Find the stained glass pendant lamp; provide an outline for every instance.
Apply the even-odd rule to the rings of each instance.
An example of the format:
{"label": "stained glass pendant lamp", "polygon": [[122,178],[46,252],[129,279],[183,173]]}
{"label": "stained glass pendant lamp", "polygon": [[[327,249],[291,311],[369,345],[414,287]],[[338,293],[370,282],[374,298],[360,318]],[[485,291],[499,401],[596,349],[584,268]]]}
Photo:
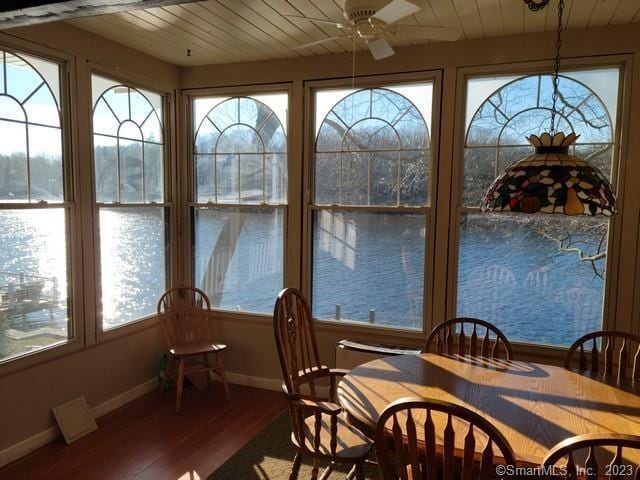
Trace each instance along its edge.
{"label": "stained glass pendant lamp", "polygon": [[[558,21],[556,51],[556,57],[554,65],[553,90],[550,131],[537,136],[532,134],[528,140],[535,149],[535,153],[513,163],[499,176],[493,182],[487,191],[481,205],[481,212],[501,212],[544,213],[572,215],[603,215],[610,216],[616,213],[616,198],[609,180],[596,168],[583,159],[569,153],[569,149],[578,137],[574,132],[566,135],[562,132],[556,132],[556,106],[558,93],[560,53],[564,0],[558,0]],[[540,9],[547,5],[548,0],[541,2],[526,0],[532,10]]]}

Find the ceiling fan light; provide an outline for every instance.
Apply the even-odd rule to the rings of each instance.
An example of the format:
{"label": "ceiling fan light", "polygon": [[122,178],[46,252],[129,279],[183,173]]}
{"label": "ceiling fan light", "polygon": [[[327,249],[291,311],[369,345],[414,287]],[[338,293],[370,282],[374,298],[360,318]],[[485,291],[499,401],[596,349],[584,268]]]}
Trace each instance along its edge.
{"label": "ceiling fan light", "polygon": [[359,22],[356,26],[356,31],[359,37],[366,40],[371,40],[376,39],[379,34],[376,26],[368,22]]}

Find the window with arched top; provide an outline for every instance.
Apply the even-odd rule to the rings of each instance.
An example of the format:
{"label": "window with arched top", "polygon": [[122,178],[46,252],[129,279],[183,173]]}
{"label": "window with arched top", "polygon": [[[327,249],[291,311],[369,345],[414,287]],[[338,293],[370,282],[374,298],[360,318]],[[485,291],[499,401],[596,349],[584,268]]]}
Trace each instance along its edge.
{"label": "window with arched top", "polygon": [[[509,164],[534,151],[526,139],[532,134],[538,135],[549,128],[551,109],[552,75],[532,75],[510,80],[484,99],[470,119],[466,130],[465,149],[463,205],[471,207],[478,206],[483,195],[492,182]],[[575,78],[561,74],[559,81],[559,90],[556,121],[557,129],[567,134],[574,132],[580,136],[575,144],[571,146],[572,153],[588,160],[607,176],[611,175],[611,159],[614,136],[612,120],[609,108],[615,108],[615,104],[608,107],[600,96],[583,81],[590,81],[581,77]]]}
{"label": "window with arched top", "polygon": [[402,205],[425,205],[427,192],[429,148],[430,138],[426,120],[411,100],[400,93],[388,88],[372,88],[354,92],[337,102],[327,114],[320,125],[316,140],[315,185],[315,200],[316,204],[397,206]]}
{"label": "window with arched top", "polygon": [[430,211],[429,182],[431,175],[431,129],[434,89],[431,81],[359,89],[319,88],[314,90],[315,130],[312,203],[308,208],[313,222],[312,249],[312,310],[315,318],[326,320],[347,320],[401,328],[422,329],[425,292],[424,274],[426,245],[431,234],[428,228]]}
{"label": "window with arched top", "polygon": [[101,316],[103,330],[111,329],[154,314],[157,300],[166,288],[167,236],[168,205],[165,198],[165,155],[164,148],[163,95],[94,74],[92,78],[93,108],[92,125],[93,137],[95,193],[96,205],[99,211]]}
{"label": "window with arched top", "polygon": [[163,202],[163,137],[161,96],[151,92],[147,92],[128,86],[94,77],[94,83],[97,88],[94,92],[93,125],[96,178],[96,201],[106,203],[138,203]]}
{"label": "window with arched top", "polygon": [[284,229],[287,199],[287,127],[288,93],[275,92],[254,95],[227,97],[197,97],[192,100],[193,122],[193,162],[194,268],[194,282],[208,294],[213,308],[261,313],[272,311],[273,300],[283,285],[284,252]]}
{"label": "window with arched top", "polygon": [[0,226],[0,362],[66,341],[72,335],[68,281],[69,263],[67,254],[69,243],[67,228],[73,217],[74,207],[69,186],[64,181],[68,169],[63,138],[63,108],[66,104],[61,100],[61,73],[64,67],[57,63],[27,54],[0,49]]}
{"label": "window with arched top", "polygon": [[285,131],[281,119],[266,103],[255,98],[247,97],[234,97],[223,101],[212,107],[200,121],[195,132],[194,151],[196,158],[196,196],[198,202],[264,204],[277,204],[286,201],[286,159],[287,151]]}
{"label": "window with arched top", "polygon": [[[496,323],[512,340],[555,345],[567,345],[587,331],[602,329],[609,230],[609,218],[537,214],[479,213],[480,200],[495,177],[510,164],[534,151],[526,139],[532,134],[539,134],[549,129],[553,88],[551,74],[536,74],[524,76],[480,77],[468,79],[462,187],[460,197],[457,304],[454,315],[484,318]],[[567,134],[573,132],[580,136],[570,152],[590,161],[609,178],[615,172],[616,148],[616,125],[620,71],[617,67],[564,72],[559,78],[556,127]],[[507,272],[488,281],[489,272]]]}
{"label": "window with arched top", "polygon": [[2,56],[3,73],[0,82],[0,130],[2,134],[3,160],[0,164],[2,175],[0,182],[0,200],[14,202],[36,202],[44,200],[50,202],[62,202],[64,197],[63,184],[61,114],[59,104],[59,66],[49,62],[25,55],[3,51]]}

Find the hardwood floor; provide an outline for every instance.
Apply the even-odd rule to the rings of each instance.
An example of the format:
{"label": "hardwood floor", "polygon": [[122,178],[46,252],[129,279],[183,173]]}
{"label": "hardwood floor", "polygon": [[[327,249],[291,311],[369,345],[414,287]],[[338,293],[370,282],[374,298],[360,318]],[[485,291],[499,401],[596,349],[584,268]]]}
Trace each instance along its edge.
{"label": "hardwood floor", "polygon": [[99,419],[98,430],[70,445],[60,439],[27,456],[0,469],[0,480],[64,479],[103,480],[107,479],[192,480],[204,479],[286,409],[286,402],[283,393],[231,385],[231,401],[226,401],[220,384],[216,382],[210,390],[185,389],[182,412],[175,414],[175,391],[164,394],[153,392]]}

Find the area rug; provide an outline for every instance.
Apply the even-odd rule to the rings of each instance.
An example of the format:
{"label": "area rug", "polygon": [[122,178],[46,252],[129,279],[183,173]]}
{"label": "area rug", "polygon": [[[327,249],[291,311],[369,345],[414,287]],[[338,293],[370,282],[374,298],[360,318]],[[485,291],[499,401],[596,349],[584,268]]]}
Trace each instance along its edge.
{"label": "area rug", "polygon": [[[291,426],[288,412],[285,412],[272,423],[237,452],[215,472],[209,476],[207,480],[288,480],[295,452],[290,443]],[[298,480],[308,480],[311,476],[311,460],[306,458],[302,465]],[[332,480],[344,479],[350,467],[346,466],[340,466],[329,476]],[[366,465],[365,474],[367,479],[379,479],[375,466]],[[321,465],[321,472],[327,465]]]}

